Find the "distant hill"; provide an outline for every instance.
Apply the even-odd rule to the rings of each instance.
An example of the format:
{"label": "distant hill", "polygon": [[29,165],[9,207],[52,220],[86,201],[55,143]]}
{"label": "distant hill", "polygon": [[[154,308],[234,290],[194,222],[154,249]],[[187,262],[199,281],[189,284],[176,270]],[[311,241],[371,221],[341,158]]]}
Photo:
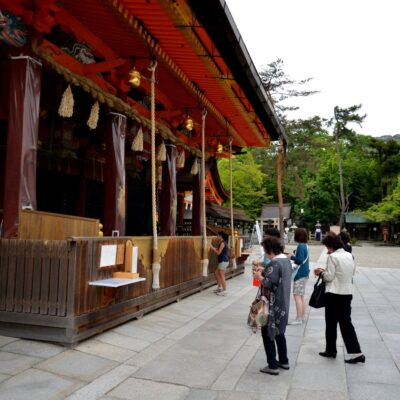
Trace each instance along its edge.
{"label": "distant hill", "polygon": [[384,135],[376,138],[379,140],[386,141],[396,140],[394,141],[400,141],[400,134],[395,134],[397,135]]}

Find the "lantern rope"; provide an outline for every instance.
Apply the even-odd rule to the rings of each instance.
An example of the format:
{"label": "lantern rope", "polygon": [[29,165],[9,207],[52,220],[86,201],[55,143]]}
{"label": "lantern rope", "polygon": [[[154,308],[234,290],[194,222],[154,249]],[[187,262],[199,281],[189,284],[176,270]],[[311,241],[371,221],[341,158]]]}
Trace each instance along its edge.
{"label": "lantern rope", "polygon": [[151,72],[151,174],[152,196],[152,217],[153,239],[153,259],[152,268],[153,276],[152,289],[160,289],[159,281],[160,259],[158,248],[158,240],[157,227],[158,217],[156,199],[156,157],[155,134],[155,71],[158,63],[154,60],[149,68]]}
{"label": "lantern rope", "polygon": [[207,113],[207,109],[203,109],[202,116],[202,145],[201,152],[202,150],[201,165],[201,185],[200,189],[201,193],[202,220],[202,259],[201,261],[203,269],[203,276],[206,277],[208,276],[208,265],[209,261],[208,259],[207,236],[206,214],[205,191],[205,121]]}
{"label": "lantern rope", "polygon": [[234,219],[233,216],[233,168],[232,157],[233,159],[232,150],[232,138],[230,138],[229,143],[229,150],[230,154],[229,161],[230,185],[230,208],[231,230],[231,248],[232,260],[232,264],[233,270],[237,268],[236,262],[235,245]]}

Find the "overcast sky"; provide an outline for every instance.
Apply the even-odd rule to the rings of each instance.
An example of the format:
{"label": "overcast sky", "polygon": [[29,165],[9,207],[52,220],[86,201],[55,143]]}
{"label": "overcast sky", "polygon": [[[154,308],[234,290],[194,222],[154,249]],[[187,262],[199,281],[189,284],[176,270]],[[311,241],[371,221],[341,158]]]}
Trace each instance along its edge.
{"label": "overcast sky", "polygon": [[238,28],[257,69],[279,58],[283,59],[285,72],[294,79],[314,78],[307,87],[321,92],[298,101],[301,108],[296,114],[291,114],[295,118],[305,118],[316,115],[331,119],[335,105],[343,108],[358,104],[363,104],[361,112],[368,115],[362,127],[352,126],[357,132],[375,136],[400,134],[400,25],[399,0],[230,0],[226,0]]}

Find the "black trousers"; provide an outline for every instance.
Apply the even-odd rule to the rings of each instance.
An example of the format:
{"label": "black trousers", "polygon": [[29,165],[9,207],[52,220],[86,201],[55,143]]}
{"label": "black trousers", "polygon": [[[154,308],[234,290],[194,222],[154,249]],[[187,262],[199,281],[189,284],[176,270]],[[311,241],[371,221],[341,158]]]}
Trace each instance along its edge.
{"label": "black trousers", "polygon": [[276,335],[275,339],[271,339],[268,335],[268,327],[262,327],[261,332],[269,368],[274,369],[278,369],[278,362],[276,359],[276,354],[275,341],[278,351],[278,355],[279,363],[284,364],[288,364],[289,362],[287,355],[287,350],[286,339],[284,334]]}
{"label": "black trousers", "polygon": [[348,354],[361,353],[361,349],[357,337],[354,327],[351,320],[351,307],[352,295],[341,295],[330,293],[326,293],[326,300],[325,313],[326,329],[325,333],[326,339],[326,353],[335,354],[337,353],[336,343],[337,337],[337,324],[339,323],[340,329],[346,349]]}

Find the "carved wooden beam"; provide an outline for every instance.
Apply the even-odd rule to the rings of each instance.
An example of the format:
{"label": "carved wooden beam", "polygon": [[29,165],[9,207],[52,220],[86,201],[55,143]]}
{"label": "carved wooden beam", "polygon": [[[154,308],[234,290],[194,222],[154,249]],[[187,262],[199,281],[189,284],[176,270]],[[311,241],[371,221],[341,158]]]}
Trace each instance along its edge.
{"label": "carved wooden beam", "polygon": [[55,18],[59,25],[70,31],[72,31],[76,37],[83,41],[87,43],[92,50],[98,55],[108,60],[114,60],[118,58],[118,54],[108,46],[101,40],[90,31],[85,25],[80,22],[72,15],[69,12],[62,8],[58,8],[55,14]]}
{"label": "carved wooden beam", "polygon": [[98,73],[103,72],[111,71],[116,68],[120,67],[128,63],[132,63],[128,60],[120,58],[112,60],[103,62],[102,62],[91,64],[89,64],[83,65],[83,71],[85,75]]}

